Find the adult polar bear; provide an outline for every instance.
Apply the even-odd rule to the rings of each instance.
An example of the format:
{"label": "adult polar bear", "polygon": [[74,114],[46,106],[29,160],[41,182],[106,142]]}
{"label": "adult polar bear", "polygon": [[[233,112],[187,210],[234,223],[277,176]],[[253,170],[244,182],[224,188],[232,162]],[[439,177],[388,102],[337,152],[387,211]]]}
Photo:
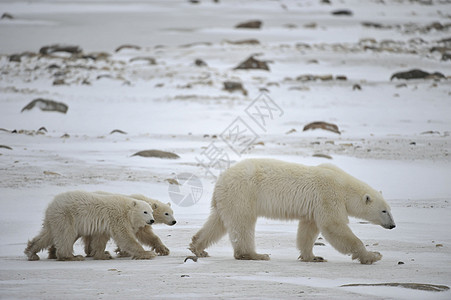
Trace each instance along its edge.
{"label": "adult polar bear", "polygon": [[208,256],[204,249],[216,242],[227,232],[234,249],[235,259],[258,260],[269,260],[268,254],[256,254],[254,240],[256,220],[259,216],[276,219],[293,220],[300,219],[297,236],[297,246],[301,253],[300,260],[308,262],[325,260],[313,254],[313,246],[319,232],[342,254],[352,254],[352,259],[357,259],[363,264],[371,264],[381,259],[381,253],[367,251],[364,245],[352,232],[348,226],[348,216],[364,219],[388,229],[394,228],[395,224],[388,205],[381,194],[366,184],[332,165],[326,164],[315,167],[306,166],[269,159],[247,159],[230,168],[221,175],[216,184],[211,205],[211,213],[205,224],[193,237],[189,249],[198,257]]}
{"label": "adult polar bear", "polygon": [[88,236],[92,237],[93,248],[97,250],[93,255],[95,259],[108,259],[112,257],[105,250],[106,244],[111,236],[120,248],[133,255],[134,259],[149,259],[156,256],[153,251],[145,251],[136,240],[136,233],[140,228],[153,223],[154,219],[151,206],[144,201],[118,195],[102,195],[80,191],[72,191],[57,195],[47,207],[42,229],[38,236],[29,241],[27,247],[24,252],[30,260],[39,260],[38,252],[54,245],[56,249],[56,256],[58,260],[84,260],[82,256],[73,256],[73,244],[79,237]]}

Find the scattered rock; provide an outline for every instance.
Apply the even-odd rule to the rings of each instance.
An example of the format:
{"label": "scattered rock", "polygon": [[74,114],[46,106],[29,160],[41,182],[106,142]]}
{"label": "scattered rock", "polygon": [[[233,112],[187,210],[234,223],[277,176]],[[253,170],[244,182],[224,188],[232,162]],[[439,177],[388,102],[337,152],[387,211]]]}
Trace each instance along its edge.
{"label": "scattered rock", "polygon": [[246,39],[244,40],[239,40],[235,41],[225,40],[225,42],[234,45],[258,45],[261,43],[256,39]]}
{"label": "scattered rock", "polygon": [[337,125],[325,122],[319,121],[315,122],[314,122],[307,124],[308,125],[304,126],[303,131],[319,129],[321,129],[333,132],[339,134],[341,134]]}
{"label": "scattered rock", "polygon": [[206,67],[208,66],[206,62],[201,59],[196,59],[194,63],[196,66],[201,67]]}
{"label": "scattered rock", "polygon": [[443,53],[442,56],[441,60],[444,61],[446,61],[451,60],[451,53]]}
{"label": "scattered rock", "polygon": [[53,81],[53,85],[65,85],[66,83],[64,79],[56,79]]}
{"label": "scattered rock", "polygon": [[178,181],[177,180],[172,178],[169,178],[165,180],[170,184],[175,185],[180,185]]}
{"label": "scattered rock", "polygon": [[37,98],[32,101],[24,107],[21,111],[22,112],[26,110],[30,110],[37,106],[43,111],[54,111],[63,113],[67,113],[68,107],[66,104],[47,99],[39,98]]}
{"label": "scattered rock", "polygon": [[441,79],[446,77],[443,74],[438,72],[430,73],[424,71],[419,69],[411,69],[413,70],[400,72],[395,73],[391,76],[390,80],[397,79],[404,79],[408,80],[415,79]]}
{"label": "scattered rock", "polygon": [[382,29],[390,29],[393,27],[389,25],[384,25],[379,23],[369,22],[362,22],[362,26],[371,28]]}
{"label": "scattered rock", "polygon": [[199,261],[198,260],[198,257],[196,256],[187,256],[184,261],[185,262],[187,262],[187,260],[191,260],[195,262]]}
{"label": "scattered rock", "polygon": [[347,81],[347,77],[344,75],[337,75],[335,78],[336,80],[341,81]]}
{"label": "scattered rock", "polygon": [[10,62],[21,62],[22,57],[33,57],[38,55],[32,52],[22,52],[24,53],[17,54],[13,54],[8,57]]}
{"label": "scattered rock", "polygon": [[0,148],[8,149],[9,150],[14,150],[10,147],[5,145],[0,145]]}
{"label": "scattered rock", "polygon": [[311,156],[316,157],[329,159],[333,159],[330,155],[318,153],[314,154]]}
{"label": "scattered rock", "polygon": [[449,287],[444,285],[423,284],[421,283],[376,283],[372,284],[349,284],[339,286],[341,287],[348,287],[369,286],[380,286],[399,287],[408,288],[410,289],[428,291],[438,292],[445,291],[449,290]]}
{"label": "scattered rock", "polygon": [[43,174],[45,175],[60,176],[61,176],[61,174],[54,172],[48,171],[44,171]]}
{"label": "scattered rock", "polygon": [[443,247],[443,244],[436,244],[436,246],[437,248],[442,247]]}
{"label": "scattered rock", "polygon": [[157,150],[145,150],[143,151],[139,151],[132,155],[133,156],[149,157],[153,157],[165,159],[176,159],[180,158],[177,154],[170,152],[163,151]]}
{"label": "scattered rock", "polygon": [[296,129],[295,130],[294,128],[290,130],[285,133],[285,134],[289,134],[297,132]]}
{"label": "scattered rock", "polygon": [[241,82],[229,81],[227,81],[223,83],[224,87],[224,90],[231,92],[237,91],[241,91],[245,97],[248,93],[247,91],[243,86]]}
{"label": "scattered rock", "polygon": [[404,262],[400,261],[399,260],[398,265],[401,265],[406,264]]}
{"label": "scattered rock", "polygon": [[115,49],[115,52],[118,52],[124,49],[130,49],[137,50],[141,50],[141,47],[136,45],[127,44],[123,44],[125,45],[122,45]]}
{"label": "scattered rock", "polygon": [[258,69],[263,70],[270,71],[268,64],[264,61],[260,61],[256,59],[252,56],[250,56],[250,57],[241,63],[236,67],[233,69],[237,70],[240,69],[244,70],[251,69]]}
{"label": "scattered rock", "polygon": [[110,134],[110,135],[116,133],[118,133],[126,135],[128,133],[126,132],[125,132],[119,129],[115,129],[111,131]]}
{"label": "scattered rock", "polygon": [[66,133],[64,134],[59,138],[70,138],[70,135]]}
{"label": "scattered rock", "polygon": [[14,19],[14,17],[9,13],[6,12],[2,14],[1,19]]}
{"label": "scattered rock", "polygon": [[131,58],[129,62],[142,61],[146,61],[151,65],[156,65],[157,63],[156,64],[156,59],[152,57],[133,57],[135,58]]}
{"label": "scattered rock", "polygon": [[261,22],[263,21],[255,20],[251,20],[253,21],[249,21],[237,24],[235,27],[236,28],[256,29],[260,29],[263,23]]}
{"label": "scattered rock", "polygon": [[[302,74],[304,75],[299,75],[296,79],[297,81],[301,81],[303,82],[320,80],[323,81],[328,81],[333,80],[334,78],[333,75],[329,74],[322,75]],[[335,79],[337,80],[347,80],[347,77],[343,75],[337,75]]]}
{"label": "scattered rock", "polygon": [[78,46],[69,45],[67,46],[55,44],[54,45],[46,46],[42,47],[39,51],[39,53],[43,55],[47,55],[58,52],[64,52],[69,53],[73,55],[77,55],[82,53],[82,49]]}
{"label": "scattered rock", "polygon": [[354,90],[361,90],[362,89],[360,85],[358,84],[354,84],[352,88]]}
{"label": "scattered rock", "polygon": [[337,16],[352,16],[353,14],[354,13],[350,10],[344,9],[340,9],[342,10],[336,10],[331,12],[332,15]]}

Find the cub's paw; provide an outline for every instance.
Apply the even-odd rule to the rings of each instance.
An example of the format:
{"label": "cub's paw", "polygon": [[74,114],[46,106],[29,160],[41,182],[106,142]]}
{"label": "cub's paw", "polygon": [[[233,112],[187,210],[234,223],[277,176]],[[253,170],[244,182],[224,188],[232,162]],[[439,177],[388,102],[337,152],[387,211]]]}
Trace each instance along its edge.
{"label": "cub's paw", "polygon": [[133,256],[132,258],[136,260],[151,259],[155,257],[157,257],[156,256],[155,252],[151,251],[143,251],[145,252],[141,252],[138,254]]}
{"label": "cub's paw", "polygon": [[132,255],[128,253],[129,252],[123,251],[119,248],[118,247],[115,251],[119,258],[120,257],[129,257]]}
{"label": "cub's paw", "polygon": [[158,245],[160,246],[153,247],[152,250],[153,250],[158,254],[162,256],[166,256],[169,255],[170,251],[165,245]]}
{"label": "cub's paw", "polygon": [[365,254],[361,255],[358,257],[357,258],[360,262],[362,264],[371,264],[377,261],[381,260],[382,256],[379,252],[366,252]]}
{"label": "cub's paw", "polygon": [[38,255],[34,253],[35,254],[31,254],[28,256],[28,260],[31,261],[35,261],[40,259]]}
{"label": "cub's paw", "polygon": [[109,252],[107,251],[106,250],[103,254],[95,255],[93,257],[94,260],[108,260],[113,258]]}
{"label": "cub's paw", "polygon": [[327,260],[322,257],[316,256],[311,257],[307,258],[305,258],[302,256],[300,256],[299,259],[304,262],[327,262]]}

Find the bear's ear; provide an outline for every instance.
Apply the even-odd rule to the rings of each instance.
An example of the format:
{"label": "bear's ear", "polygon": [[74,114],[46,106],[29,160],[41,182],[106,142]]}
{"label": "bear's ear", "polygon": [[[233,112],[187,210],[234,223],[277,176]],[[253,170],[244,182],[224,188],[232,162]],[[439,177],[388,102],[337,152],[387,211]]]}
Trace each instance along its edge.
{"label": "bear's ear", "polygon": [[171,203],[169,202],[166,204],[169,206],[171,206]]}
{"label": "bear's ear", "polygon": [[133,201],[133,206],[136,206],[137,204],[137,202],[135,201]]}
{"label": "bear's ear", "polygon": [[157,209],[157,207],[158,207],[156,203],[155,203],[151,206],[153,206],[153,209]]}
{"label": "bear's ear", "polygon": [[367,193],[364,197],[366,205],[367,204],[368,204],[372,202],[372,199],[371,198]]}

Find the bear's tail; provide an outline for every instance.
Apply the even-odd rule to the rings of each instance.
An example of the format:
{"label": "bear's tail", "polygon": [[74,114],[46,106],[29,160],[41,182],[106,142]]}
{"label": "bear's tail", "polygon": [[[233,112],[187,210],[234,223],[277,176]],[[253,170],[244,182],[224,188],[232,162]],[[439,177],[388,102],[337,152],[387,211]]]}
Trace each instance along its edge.
{"label": "bear's tail", "polygon": [[213,205],[211,210],[211,214],[204,225],[192,238],[192,242],[189,247],[189,250],[198,257],[207,257],[208,253],[204,250],[216,242],[225,235],[227,231],[225,226],[219,215],[215,206]]}
{"label": "bear's tail", "polygon": [[39,234],[39,235],[34,238],[30,241],[28,241],[27,247],[24,251],[24,254],[26,254],[28,258],[28,260],[32,261],[35,260],[39,260],[39,256],[37,255],[37,251],[38,252],[49,247],[53,244],[51,235],[49,230],[48,230],[45,225],[44,227]]}

